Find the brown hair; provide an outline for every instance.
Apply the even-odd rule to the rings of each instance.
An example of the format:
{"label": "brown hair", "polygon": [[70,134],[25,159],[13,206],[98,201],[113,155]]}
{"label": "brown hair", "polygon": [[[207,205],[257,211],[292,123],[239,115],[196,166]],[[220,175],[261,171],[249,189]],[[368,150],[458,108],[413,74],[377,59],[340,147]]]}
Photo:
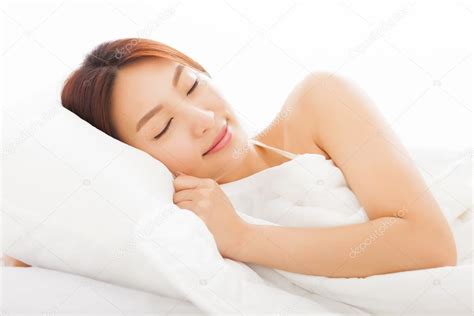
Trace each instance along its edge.
{"label": "brown hair", "polygon": [[125,38],[100,44],[87,55],[81,66],[66,79],[61,94],[61,101],[63,106],[94,126],[114,138],[119,139],[112,125],[110,115],[110,100],[116,74],[120,67],[142,58],[149,57],[157,57],[166,58],[191,67],[208,75],[207,71],[196,61],[177,50],[163,43],[154,40],[139,38]]}

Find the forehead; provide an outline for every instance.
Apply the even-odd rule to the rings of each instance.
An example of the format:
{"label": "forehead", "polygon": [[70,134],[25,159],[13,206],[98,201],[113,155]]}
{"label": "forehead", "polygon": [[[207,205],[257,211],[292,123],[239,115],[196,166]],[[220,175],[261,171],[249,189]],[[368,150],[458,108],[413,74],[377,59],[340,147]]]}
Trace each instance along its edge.
{"label": "forehead", "polygon": [[145,113],[160,102],[160,97],[163,97],[171,89],[174,70],[178,63],[174,61],[164,58],[144,58],[120,68],[115,79],[112,94],[111,102],[112,118],[119,126],[135,124],[141,117]]}

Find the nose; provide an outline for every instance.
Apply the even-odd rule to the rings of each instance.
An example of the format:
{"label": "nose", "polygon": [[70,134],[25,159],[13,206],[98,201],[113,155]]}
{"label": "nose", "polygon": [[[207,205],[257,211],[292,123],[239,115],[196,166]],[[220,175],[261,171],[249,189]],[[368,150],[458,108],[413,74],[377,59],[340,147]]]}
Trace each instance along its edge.
{"label": "nose", "polygon": [[208,129],[212,129],[214,127],[215,123],[215,112],[208,110],[198,108],[194,108],[192,112],[191,110],[192,115],[191,120],[193,123],[193,131],[195,135],[199,137],[200,136],[204,134]]}

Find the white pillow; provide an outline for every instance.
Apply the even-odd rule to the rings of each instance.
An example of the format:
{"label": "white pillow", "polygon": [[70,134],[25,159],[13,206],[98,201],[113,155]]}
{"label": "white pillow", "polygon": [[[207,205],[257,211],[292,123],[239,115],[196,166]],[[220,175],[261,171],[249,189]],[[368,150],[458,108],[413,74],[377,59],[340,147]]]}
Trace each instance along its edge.
{"label": "white pillow", "polygon": [[[123,143],[105,134],[58,104],[46,112],[36,125],[18,126],[17,122],[5,115],[4,122],[7,133],[3,150],[3,229],[2,252],[31,265],[77,274],[108,282],[178,298],[183,298],[169,283],[157,264],[136,248],[136,238],[146,227],[137,226],[142,216],[154,214],[154,224],[159,225],[178,212],[181,216],[179,224],[185,230],[182,235],[192,234],[197,224],[198,233],[207,236],[207,244],[215,246],[212,236],[204,224],[190,210],[182,210],[172,203],[173,188],[171,172],[159,161],[146,153]],[[190,240],[189,244],[198,247],[199,240]]]}
{"label": "white pillow", "polygon": [[[204,281],[217,275],[227,282],[244,287],[249,282],[263,282],[259,276],[245,264],[222,258],[212,235],[203,221],[191,211],[177,207],[171,202],[174,191],[172,174],[162,163],[146,153],[113,138],[92,126],[70,111],[57,104],[35,122],[20,126],[7,115],[4,120],[6,135],[3,148],[4,184],[2,252],[33,266],[66,272],[174,298],[193,301],[202,310],[219,312],[232,310],[219,296],[208,300],[209,290],[202,286]],[[239,290],[232,295],[245,296],[250,305],[261,302],[259,297]],[[275,224],[237,212],[247,222],[257,224]],[[288,295],[269,286],[267,291]]]}

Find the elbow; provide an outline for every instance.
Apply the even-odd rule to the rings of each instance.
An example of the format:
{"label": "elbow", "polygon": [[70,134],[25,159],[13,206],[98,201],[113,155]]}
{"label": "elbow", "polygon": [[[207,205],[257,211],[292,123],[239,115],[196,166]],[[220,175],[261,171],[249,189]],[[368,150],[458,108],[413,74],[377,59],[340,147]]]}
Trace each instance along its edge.
{"label": "elbow", "polygon": [[457,266],[457,250],[456,246],[455,241],[450,231],[449,232],[448,237],[445,237],[440,241],[434,243],[432,248],[431,263],[432,268],[444,267],[449,266]]}
{"label": "elbow", "polygon": [[457,264],[457,250],[454,241],[452,243],[450,242],[444,247],[443,248],[442,254],[438,254],[433,258],[434,266],[435,267],[456,266]]}
{"label": "elbow", "polygon": [[416,232],[416,238],[419,238],[420,242],[418,244],[416,252],[420,255],[419,257],[424,263],[424,268],[437,268],[457,265],[457,249],[455,240],[450,225],[444,220],[436,222],[433,217],[429,220],[424,220],[421,222],[413,222],[412,231]]}

